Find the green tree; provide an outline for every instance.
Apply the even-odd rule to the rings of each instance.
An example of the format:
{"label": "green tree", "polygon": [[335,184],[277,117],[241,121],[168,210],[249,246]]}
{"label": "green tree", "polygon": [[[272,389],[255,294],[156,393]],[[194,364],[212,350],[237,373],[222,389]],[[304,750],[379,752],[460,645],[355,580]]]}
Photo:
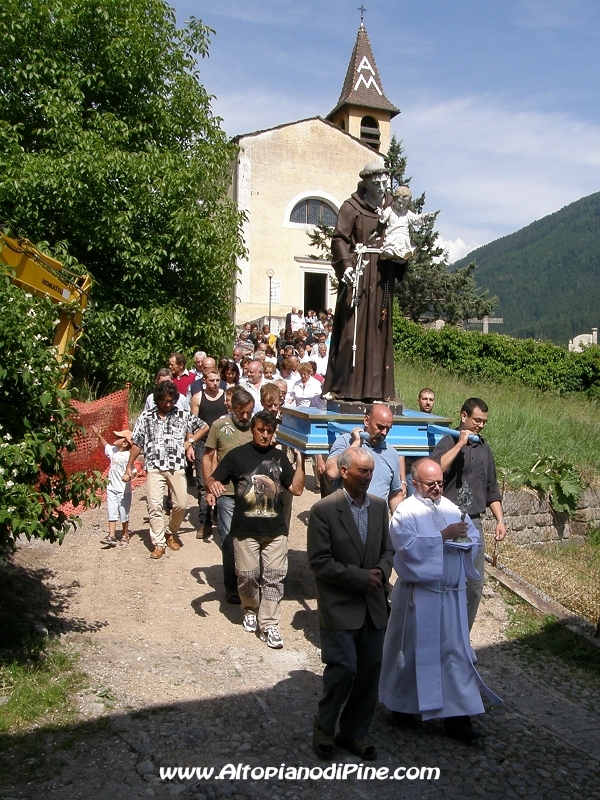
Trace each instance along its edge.
{"label": "green tree", "polygon": [[310,257],[315,260],[331,260],[332,256],[331,251],[331,240],[334,230],[334,228],[319,220],[319,223],[311,230],[307,232],[309,240],[309,246],[313,247],[318,251],[318,255],[310,254]]}
{"label": "green tree", "polygon": [[75,450],[74,436],[76,428],[70,403],[71,391],[57,388],[63,376],[53,348],[50,344],[56,322],[56,308],[48,301],[36,298],[13,286],[6,275],[0,277],[0,302],[3,312],[0,316],[0,334],[5,354],[0,371],[0,549],[12,546],[19,535],[53,541],[62,539],[68,530],[79,522],[77,517],[68,515],[59,507],[68,500],[76,506],[83,500],[89,505],[100,504],[95,490],[102,485],[98,472],[89,478],[82,474],[66,475],[63,465],[63,452]]}
{"label": "green tree", "polygon": [[[401,186],[409,186],[412,178],[405,175],[408,162],[407,158],[404,154],[404,149],[402,144],[393,134],[392,136],[387,154],[384,159],[386,167],[389,171],[390,179],[390,187],[392,191]],[[413,203],[418,202],[413,199]],[[422,200],[424,201],[424,194]]]}
{"label": "green tree", "polygon": [[[396,291],[401,312],[406,317],[416,322],[440,318],[449,324],[458,324],[470,317],[480,318],[491,313],[497,302],[497,297],[490,297],[488,292],[480,292],[473,276],[476,264],[472,262],[455,271],[451,271],[445,250],[437,242],[438,234],[434,227],[435,217],[411,232],[411,237],[417,248],[414,256],[410,261],[403,281],[397,284]],[[411,178],[405,175],[407,163],[402,144],[393,135],[385,161],[390,174],[392,191],[401,185],[409,186]],[[417,213],[423,212],[426,197],[424,193],[411,201],[410,208]]]}
{"label": "green tree", "polygon": [[129,380],[142,387],[171,350],[200,346],[217,353],[232,335],[231,311],[236,257],[243,254],[239,214],[227,191],[237,149],[226,137],[210,107],[210,97],[200,83],[196,59],[207,55],[211,30],[192,18],[183,30],[177,28],[173,10],[161,0],[3,0],[0,15],[0,219],[35,242],[64,243],[59,257],[70,265],[78,261],[90,271],[95,282],[75,367],[92,379],[114,384]]}

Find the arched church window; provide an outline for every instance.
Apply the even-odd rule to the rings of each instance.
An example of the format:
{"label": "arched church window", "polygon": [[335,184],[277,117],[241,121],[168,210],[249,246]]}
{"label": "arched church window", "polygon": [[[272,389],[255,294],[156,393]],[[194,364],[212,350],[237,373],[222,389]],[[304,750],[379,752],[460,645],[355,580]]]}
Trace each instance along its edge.
{"label": "arched church window", "polygon": [[361,141],[379,152],[380,144],[380,132],[377,120],[370,116],[366,116],[361,119],[360,137]]}
{"label": "arched church window", "polygon": [[337,213],[333,207],[326,202],[322,200],[314,198],[307,198],[297,203],[293,209],[290,216],[290,222],[294,223],[315,225],[322,223],[333,228],[337,221]]}

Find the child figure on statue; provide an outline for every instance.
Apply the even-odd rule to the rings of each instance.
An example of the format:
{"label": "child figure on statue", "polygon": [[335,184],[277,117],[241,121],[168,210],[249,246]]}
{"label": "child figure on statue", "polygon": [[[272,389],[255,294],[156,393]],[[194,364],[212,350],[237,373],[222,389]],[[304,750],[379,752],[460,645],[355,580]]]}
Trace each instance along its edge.
{"label": "child figure on statue", "polygon": [[380,259],[396,259],[407,261],[414,255],[415,247],[411,241],[409,223],[415,226],[420,226],[434,217],[433,213],[416,214],[408,209],[412,194],[407,186],[401,186],[393,192],[394,199],[391,206],[385,209],[380,208],[377,210],[380,221],[386,225]]}

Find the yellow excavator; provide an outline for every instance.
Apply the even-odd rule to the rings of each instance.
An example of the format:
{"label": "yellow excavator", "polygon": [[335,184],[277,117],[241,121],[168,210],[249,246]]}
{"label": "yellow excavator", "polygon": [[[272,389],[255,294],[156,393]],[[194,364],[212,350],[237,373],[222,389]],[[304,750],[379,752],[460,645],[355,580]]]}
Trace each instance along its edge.
{"label": "yellow excavator", "polygon": [[0,269],[5,265],[5,272],[14,284],[40,297],[46,297],[59,305],[58,313],[59,323],[55,331],[53,344],[57,349],[57,358],[67,373],[73,357],[76,343],[82,333],[82,324],[83,312],[87,304],[92,283],[91,276],[87,273],[82,275],[68,270],[57,260],[41,252],[28,240],[24,238],[12,239],[0,230]]}

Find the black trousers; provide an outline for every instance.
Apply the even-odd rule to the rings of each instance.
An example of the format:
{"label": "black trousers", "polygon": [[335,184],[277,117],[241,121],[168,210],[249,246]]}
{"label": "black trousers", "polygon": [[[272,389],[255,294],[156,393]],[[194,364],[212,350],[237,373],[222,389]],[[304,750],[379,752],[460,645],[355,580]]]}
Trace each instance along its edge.
{"label": "black trousers", "polygon": [[357,630],[328,630],[321,628],[321,660],[326,664],[323,676],[323,695],[318,705],[319,724],[326,734],[334,735],[339,716],[339,731],[342,738],[361,739],[366,736],[373,717],[377,701],[385,628],[376,629],[367,611],[363,627]]}

